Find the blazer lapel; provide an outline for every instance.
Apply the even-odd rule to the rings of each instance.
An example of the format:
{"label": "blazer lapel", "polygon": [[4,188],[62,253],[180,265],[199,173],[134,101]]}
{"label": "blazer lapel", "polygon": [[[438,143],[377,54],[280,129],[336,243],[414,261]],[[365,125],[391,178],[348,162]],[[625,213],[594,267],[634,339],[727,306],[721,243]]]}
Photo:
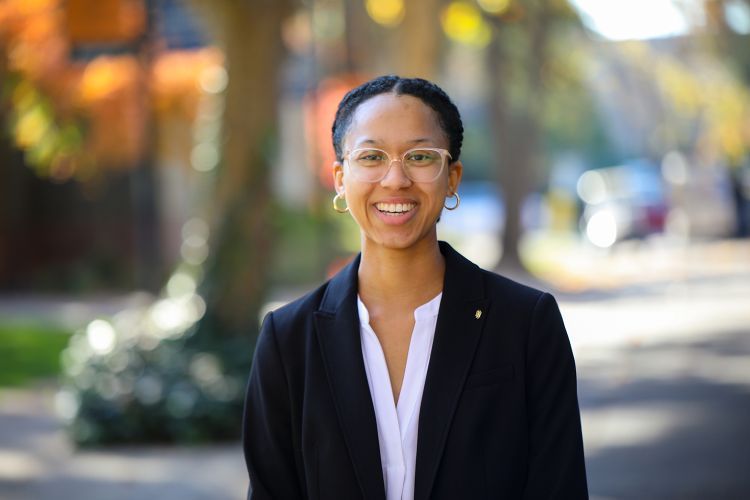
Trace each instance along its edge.
{"label": "blazer lapel", "polygon": [[489,305],[484,293],[484,286],[480,269],[455,251],[446,243],[440,241],[440,247],[446,262],[444,287],[420,410],[415,475],[415,500],[425,500],[429,498],[440,462],[455,409],[476,350]]}
{"label": "blazer lapel", "polygon": [[385,495],[376,420],[363,360],[359,331],[360,327],[356,303],[359,256],[332,279],[322,300],[320,309],[315,314],[315,323],[323,361],[344,437],[364,498],[383,500]]}

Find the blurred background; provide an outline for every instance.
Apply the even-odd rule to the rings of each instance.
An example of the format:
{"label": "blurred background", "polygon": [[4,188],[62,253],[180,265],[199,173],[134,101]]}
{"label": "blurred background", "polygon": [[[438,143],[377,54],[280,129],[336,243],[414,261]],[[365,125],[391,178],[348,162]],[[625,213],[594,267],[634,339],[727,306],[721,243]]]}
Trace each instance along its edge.
{"label": "blurred background", "polygon": [[433,79],[449,93],[462,112],[465,128],[460,209],[443,214],[438,233],[476,263],[557,295],[576,356],[590,492],[593,499],[750,499],[747,447],[750,438],[750,0],[0,0],[0,499],[241,499],[248,484],[238,440],[244,386],[263,313],[317,286],[358,251],[359,234],[350,217],[332,211],[330,127],[338,101],[349,88],[386,72]]}

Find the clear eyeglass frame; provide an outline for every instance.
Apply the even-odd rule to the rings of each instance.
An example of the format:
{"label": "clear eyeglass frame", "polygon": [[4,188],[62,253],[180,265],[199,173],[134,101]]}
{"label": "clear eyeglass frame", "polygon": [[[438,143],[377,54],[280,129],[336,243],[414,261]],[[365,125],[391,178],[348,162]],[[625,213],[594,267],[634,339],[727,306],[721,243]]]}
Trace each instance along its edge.
{"label": "clear eyeglass frame", "polygon": [[[383,180],[387,175],[394,161],[400,161],[405,176],[413,182],[422,182],[420,183],[432,182],[439,178],[446,165],[452,158],[448,150],[442,148],[422,147],[418,147],[407,150],[403,153],[400,158],[393,158],[387,151],[377,148],[358,148],[346,153],[343,157],[344,162],[347,163],[350,171],[356,180],[363,182],[375,183]],[[416,151],[430,151],[438,153],[441,157],[441,165],[434,176],[429,179],[414,179],[406,165],[406,156]],[[362,151],[376,151],[384,154],[387,159],[387,166],[380,177],[371,179],[362,177],[361,174],[357,175],[358,169],[352,169],[352,162],[351,158]]]}

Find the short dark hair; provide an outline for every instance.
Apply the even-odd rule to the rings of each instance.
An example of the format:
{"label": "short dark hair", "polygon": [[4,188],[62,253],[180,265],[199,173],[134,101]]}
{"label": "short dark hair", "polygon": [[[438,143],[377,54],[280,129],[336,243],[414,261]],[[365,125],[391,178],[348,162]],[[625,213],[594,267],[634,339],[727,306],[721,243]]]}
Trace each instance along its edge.
{"label": "short dark hair", "polygon": [[375,78],[349,91],[342,99],[338,106],[332,128],[332,139],[337,161],[343,161],[342,143],[345,135],[352,121],[354,113],[360,104],[373,97],[382,94],[392,92],[398,95],[408,95],[418,98],[436,112],[441,127],[449,139],[449,151],[453,162],[457,161],[460,155],[463,139],[463,126],[459,111],[447,94],[436,84],[421,78],[404,78],[394,75],[388,75]]}

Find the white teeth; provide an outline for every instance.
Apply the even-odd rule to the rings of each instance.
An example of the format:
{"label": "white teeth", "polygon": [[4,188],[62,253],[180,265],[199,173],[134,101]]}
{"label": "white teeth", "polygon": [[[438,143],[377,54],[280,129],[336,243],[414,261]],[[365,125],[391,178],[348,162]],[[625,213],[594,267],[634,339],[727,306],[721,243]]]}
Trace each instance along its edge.
{"label": "white teeth", "polygon": [[389,213],[402,213],[407,212],[413,209],[417,205],[413,203],[400,203],[396,204],[392,203],[377,203],[376,207],[379,211]]}

